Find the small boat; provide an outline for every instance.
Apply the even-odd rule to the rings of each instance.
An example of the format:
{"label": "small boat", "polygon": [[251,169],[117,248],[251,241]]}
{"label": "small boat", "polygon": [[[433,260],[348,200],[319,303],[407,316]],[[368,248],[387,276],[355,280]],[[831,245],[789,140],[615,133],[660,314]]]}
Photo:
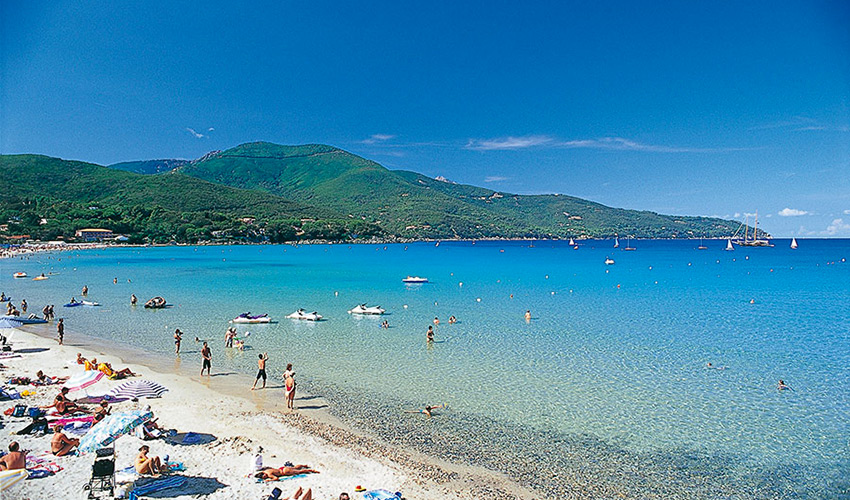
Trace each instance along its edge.
{"label": "small boat", "polygon": [[606,257],[605,262],[606,265],[611,265],[615,264],[615,261],[609,257]]}
{"label": "small boat", "polygon": [[727,242],[727,246],[725,247],[725,251],[734,251],[734,247],[731,241],[731,239],[728,239]]}
{"label": "small boat", "polygon": [[796,249],[798,248],[798,244],[797,243],[796,238],[792,238],[792,240],[790,244],[790,248],[792,249]]}
{"label": "small boat", "polygon": [[36,281],[45,280],[49,279],[49,277],[42,275],[40,276],[35,277],[31,280]]}
{"label": "small boat", "polygon": [[615,236],[615,241],[613,247],[613,248],[617,248],[619,247],[619,243],[618,236]]}
{"label": "small boat", "polygon": [[17,322],[21,324],[40,324],[47,323],[46,320],[35,317],[36,318],[28,318],[17,316],[10,316],[0,316],[0,319],[4,319],[10,321]]}
{"label": "small boat", "polygon": [[385,309],[384,309],[379,306],[368,306],[365,304],[360,304],[348,311],[349,314],[370,315],[381,315],[385,313]]}
{"label": "small boat", "polygon": [[17,272],[13,274],[14,278],[24,278],[28,276],[26,272]]}
{"label": "small boat", "polygon": [[166,300],[160,296],[156,296],[145,303],[144,308],[166,308]]}
{"label": "small boat", "polygon": [[[733,236],[733,238],[737,238],[734,243],[741,246],[764,247],[771,247],[773,246],[768,239],[759,238],[758,227],[758,211],[755,212],[755,223],[751,236],[749,229],[749,219],[750,215],[746,214],[745,220],[741,225]],[[739,233],[742,226],[744,229],[744,238],[740,240]],[[763,231],[762,234],[766,234]]]}
{"label": "small boat", "polygon": [[312,321],[320,321],[323,317],[316,312],[308,313],[303,309],[299,309],[291,314],[286,316],[286,318],[291,319],[303,320]]}
{"label": "small boat", "polygon": [[707,247],[703,245],[703,238],[700,238],[700,244],[697,249],[700,250],[706,250],[707,248]]}
{"label": "small boat", "polygon": [[428,279],[423,277],[415,276],[408,276],[402,280],[405,283],[428,283]]}
{"label": "small boat", "polygon": [[571,246],[575,246],[576,244],[573,238],[570,238],[569,243],[567,243]]}
{"label": "small boat", "polygon": [[84,300],[80,303],[83,305],[92,307],[99,306],[102,304],[96,302]]}
{"label": "small boat", "polygon": [[246,324],[251,324],[270,323],[272,318],[267,314],[256,315],[252,315],[249,313],[243,313],[238,316],[230,321],[231,323]]}
{"label": "small boat", "polygon": [[636,248],[631,246],[630,241],[630,237],[631,236],[627,237],[627,246],[622,250],[626,251],[635,251],[636,249]]}
{"label": "small boat", "polygon": [[81,306],[85,305],[81,302],[72,301],[72,302],[67,303],[62,307],[75,307]]}

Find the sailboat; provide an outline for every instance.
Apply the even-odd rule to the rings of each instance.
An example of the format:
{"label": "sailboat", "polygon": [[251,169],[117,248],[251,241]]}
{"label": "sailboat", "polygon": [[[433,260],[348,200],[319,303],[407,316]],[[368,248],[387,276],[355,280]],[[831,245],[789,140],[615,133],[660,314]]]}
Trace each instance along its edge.
{"label": "sailboat", "polygon": [[791,249],[796,249],[798,248],[798,244],[797,243],[796,238],[792,238],[792,240],[790,246]]}
{"label": "sailboat", "polygon": [[700,241],[700,245],[698,246],[698,250],[703,250],[707,249],[707,247],[703,245],[703,238],[701,237]]}
{"label": "sailboat", "polygon": [[727,251],[734,251],[734,248],[731,239],[728,239],[727,241],[727,245],[725,249]]}
{"label": "sailboat", "polygon": [[631,236],[627,237],[627,246],[622,250],[626,251],[634,251],[637,249],[633,247],[632,247],[630,243],[630,237]]}
{"label": "sailboat", "polygon": [[[737,235],[741,227],[744,227],[745,231],[743,240],[739,239],[735,240],[734,243],[743,246],[764,247],[768,247],[772,246],[768,240],[758,238],[758,213],[756,211],[754,229],[751,237],[749,233],[749,215],[747,215],[744,223],[738,229],[735,234]],[[732,238],[736,238],[734,234]]]}
{"label": "sailboat", "polygon": [[575,242],[573,238],[570,238],[569,243],[570,246],[575,246]]}
{"label": "sailboat", "polygon": [[613,247],[613,248],[617,248],[619,247],[619,243],[618,236],[615,236],[615,241]]}

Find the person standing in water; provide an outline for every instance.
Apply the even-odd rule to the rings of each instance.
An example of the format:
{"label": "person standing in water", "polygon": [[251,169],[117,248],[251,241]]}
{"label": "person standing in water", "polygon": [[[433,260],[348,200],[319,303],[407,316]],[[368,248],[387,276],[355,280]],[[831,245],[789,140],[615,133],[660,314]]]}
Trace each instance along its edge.
{"label": "person standing in water", "polygon": [[178,329],[176,329],[174,334],[175,348],[175,354],[179,355],[182,338],[183,333]]}
{"label": "person standing in water", "polygon": [[267,353],[259,354],[258,365],[258,372],[255,380],[253,386],[252,384],[251,390],[254,390],[257,382],[262,378],[263,382],[262,388],[264,389],[266,386],[267,377],[266,370],[266,363],[268,359]]}
{"label": "person standing in water", "polygon": [[294,406],[295,388],[296,384],[294,378],[295,373],[292,369],[292,364],[290,363],[286,366],[286,370],[283,374],[285,385],[285,396],[287,408],[294,411]]}
{"label": "person standing in water", "polygon": [[524,316],[526,321],[529,322],[531,319],[531,315],[530,310],[527,310]]}
{"label": "person standing in water", "polygon": [[430,343],[434,342],[434,333],[433,326],[429,326],[427,331],[426,334],[426,340],[429,344]]}
{"label": "person standing in water", "polygon": [[131,294],[131,305],[136,305],[137,303],[137,297],[133,294]]}
{"label": "person standing in water", "polygon": [[204,370],[207,370],[209,377],[211,374],[211,350],[207,344],[207,342],[203,342],[203,346],[201,350],[201,354],[203,359],[202,364],[202,368],[200,374],[202,376]]}
{"label": "person standing in water", "polygon": [[87,296],[88,292],[88,288],[87,285],[84,285],[82,289],[81,293],[83,296]]}
{"label": "person standing in water", "polygon": [[22,299],[21,304],[21,309],[24,314],[27,312],[28,305],[25,299]]}
{"label": "person standing in water", "polygon": [[57,324],[57,329],[58,339],[59,345],[63,345],[64,339],[64,318],[60,318]]}

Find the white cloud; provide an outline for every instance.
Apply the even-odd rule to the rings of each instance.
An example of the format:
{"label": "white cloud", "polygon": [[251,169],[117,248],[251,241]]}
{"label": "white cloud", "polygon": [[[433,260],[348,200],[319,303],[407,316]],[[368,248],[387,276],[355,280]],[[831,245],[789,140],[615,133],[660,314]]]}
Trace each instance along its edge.
{"label": "white cloud", "polygon": [[373,134],[367,139],[360,142],[366,144],[374,144],[378,143],[385,142],[396,137],[395,135],[385,134]]}
{"label": "white cloud", "polygon": [[545,145],[553,142],[553,138],[546,136],[527,136],[523,137],[510,137],[494,139],[470,139],[465,147],[468,149],[485,151],[494,150],[510,150],[521,149]]}
{"label": "white cloud", "polygon": [[197,132],[193,129],[188,127],[186,127],[186,131],[187,131],[191,134],[196,138],[201,139],[199,138],[203,138],[206,136],[204,134]]}
{"label": "white cloud", "polygon": [[850,223],[844,223],[843,219],[839,218],[833,220],[831,224],[825,229],[827,230],[821,232],[822,235],[833,236],[839,236],[850,235]]}
{"label": "white cloud", "polygon": [[491,182],[499,182],[504,181],[509,179],[508,177],[498,176],[489,176],[485,177],[484,182],[490,183]]}
{"label": "white cloud", "polygon": [[562,141],[546,135],[498,138],[492,139],[470,139],[465,147],[468,149],[485,151],[494,150],[512,150],[536,147],[575,149],[586,149],[675,153],[704,153],[708,152],[741,151],[748,148],[696,148],[646,144],[628,139],[617,137],[607,137],[588,139]]}
{"label": "white cloud", "polygon": [[789,217],[798,216],[809,215],[808,211],[801,210],[789,208],[785,208],[778,212],[778,216]]}

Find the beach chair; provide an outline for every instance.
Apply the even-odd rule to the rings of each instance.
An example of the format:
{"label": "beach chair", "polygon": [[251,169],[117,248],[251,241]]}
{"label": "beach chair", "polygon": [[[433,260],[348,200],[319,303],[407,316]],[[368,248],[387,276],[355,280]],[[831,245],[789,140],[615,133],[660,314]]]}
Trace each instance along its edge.
{"label": "beach chair", "polygon": [[102,448],[95,451],[96,456],[92,468],[92,474],[89,482],[83,489],[88,491],[87,499],[93,499],[97,498],[94,492],[108,492],[108,497],[113,499],[115,487],[115,459],[114,448]]}

